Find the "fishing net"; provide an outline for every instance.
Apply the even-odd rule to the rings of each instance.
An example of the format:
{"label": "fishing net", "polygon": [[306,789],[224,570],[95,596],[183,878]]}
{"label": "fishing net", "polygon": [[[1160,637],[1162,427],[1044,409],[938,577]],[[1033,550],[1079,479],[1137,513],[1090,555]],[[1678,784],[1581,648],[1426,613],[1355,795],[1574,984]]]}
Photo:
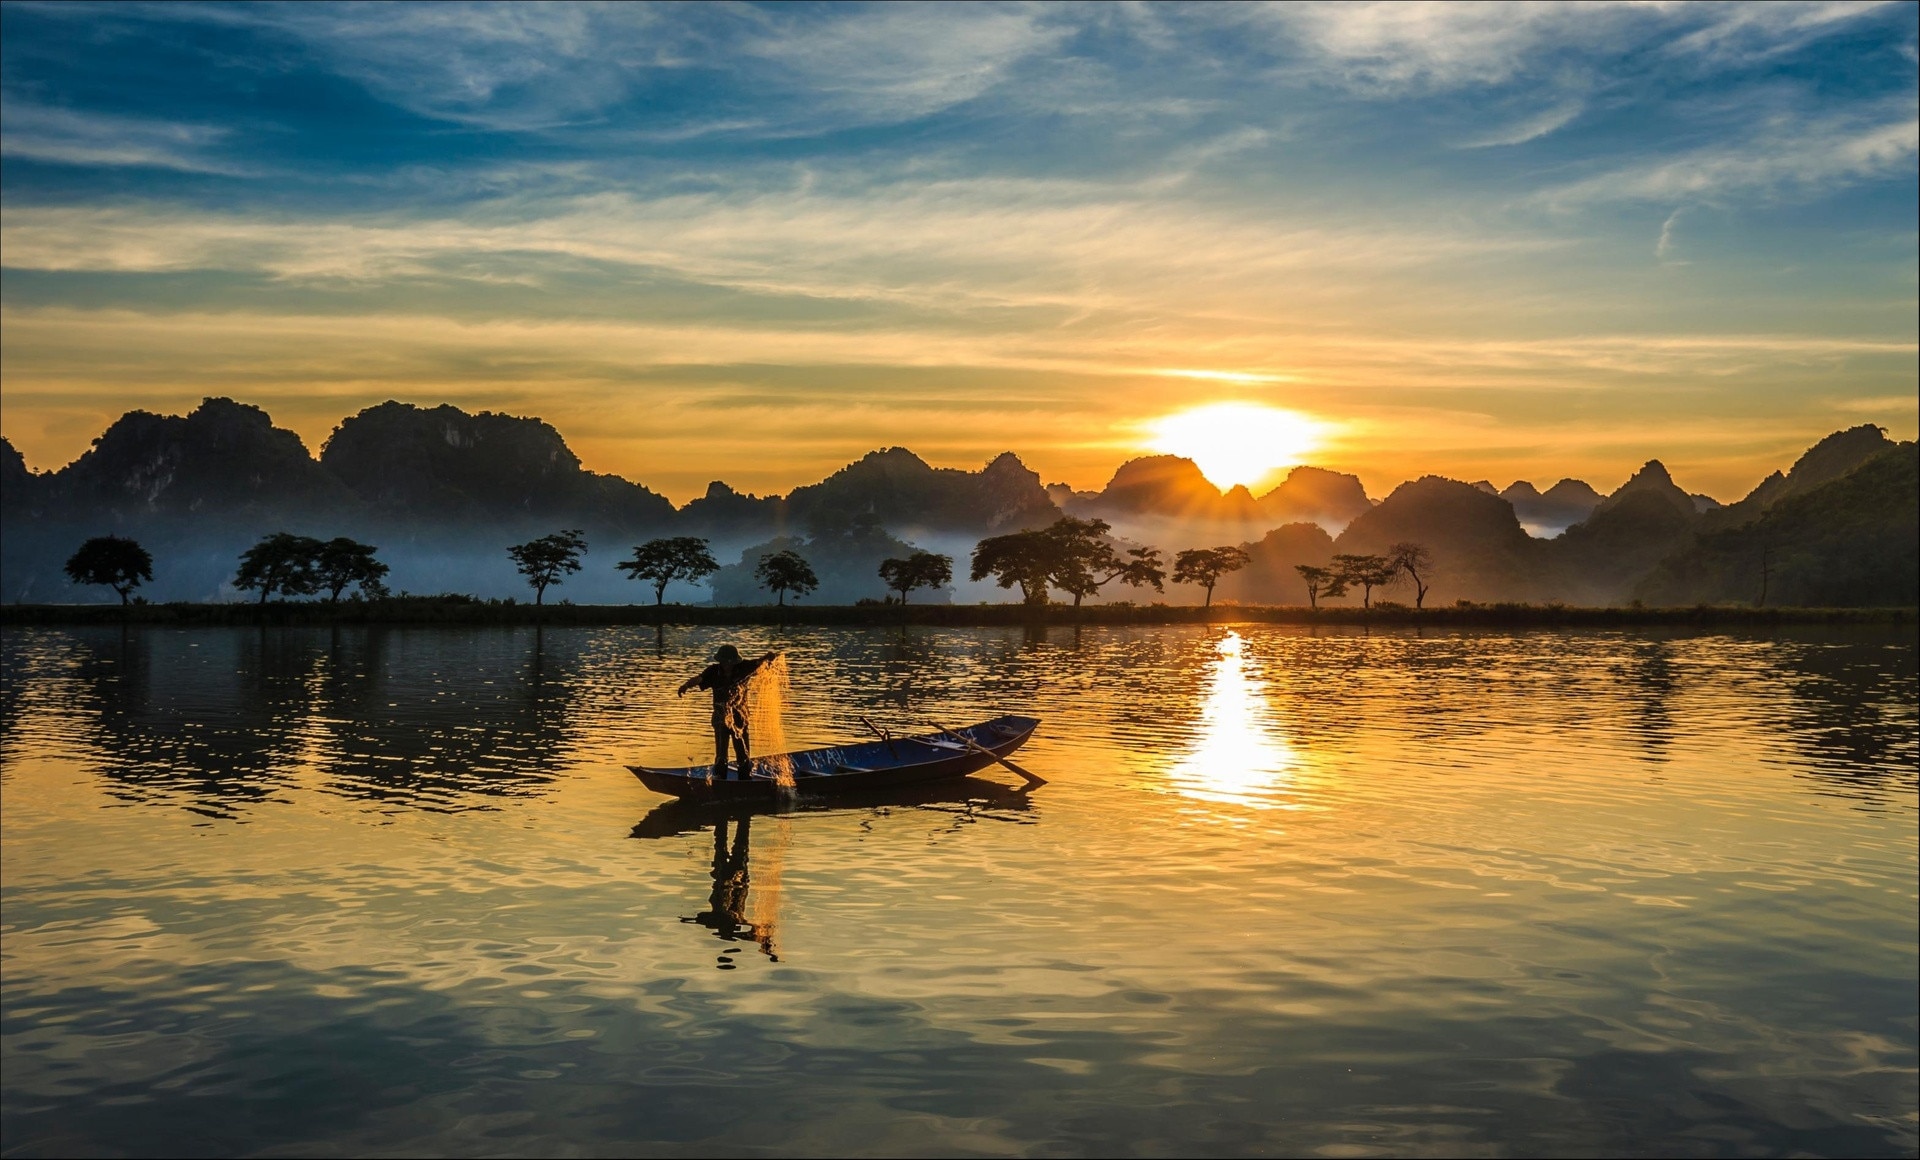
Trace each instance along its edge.
{"label": "fishing net", "polygon": [[746,709],[750,735],[756,749],[772,755],[757,759],[756,767],[774,776],[777,786],[784,791],[790,791],[796,783],[784,729],[783,714],[789,693],[789,670],[785,654],[778,654],[755,671],[747,684]]}

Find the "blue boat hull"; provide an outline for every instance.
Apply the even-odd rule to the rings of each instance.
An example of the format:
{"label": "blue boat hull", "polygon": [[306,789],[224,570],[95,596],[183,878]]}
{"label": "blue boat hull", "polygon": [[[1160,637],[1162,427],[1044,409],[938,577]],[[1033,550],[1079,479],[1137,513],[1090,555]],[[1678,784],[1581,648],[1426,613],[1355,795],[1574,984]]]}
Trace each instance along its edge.
{"label": "blue boat hull", "polygon": [[777,757],[754,758],[751,776],[743,778],[732,768],[716,779],[710,766],[667,769],[633,766],[627,767],[649,789],[682,799],[704,801],[771,799],[782,795],[823,796],[962,777],[986,769],[1024,744],[1041,722],[1035,718],[1010,715],[958,729],[978,750],[939,732],[783,754],[793,770],[792,784],[782,785]]}

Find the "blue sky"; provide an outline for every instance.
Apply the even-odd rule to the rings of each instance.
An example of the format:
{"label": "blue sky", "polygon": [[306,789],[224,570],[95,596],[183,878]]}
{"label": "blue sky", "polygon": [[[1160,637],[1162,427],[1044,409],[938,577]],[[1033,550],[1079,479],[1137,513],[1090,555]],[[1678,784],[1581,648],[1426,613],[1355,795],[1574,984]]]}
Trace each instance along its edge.
{"label": "blue sky", "polygon": [[1916,406],[1916,11],[1914,4],[1512,5],[114,5],[0,4],[0,426],[40,469],[65,463],[123,409],[180,410],[216,392],[259,403],[316,445],[343,414],[390,397],[543,415],[595,466],[686,498],[717,476],[765,490],[805,483],[870,448],[904,443],[936,462],[970,466],[1011,448],[1051,479],[1097,487],[1165,412],[1230,399],[1308,412],[1332,432],[1313,460],[1359,472],[1376,492],[1417,472],[1546,482],[1573,473],[1608,488],[1657,455],[1690,487],[1737,494],[1827,430],[1872,421],[1913,438]]}

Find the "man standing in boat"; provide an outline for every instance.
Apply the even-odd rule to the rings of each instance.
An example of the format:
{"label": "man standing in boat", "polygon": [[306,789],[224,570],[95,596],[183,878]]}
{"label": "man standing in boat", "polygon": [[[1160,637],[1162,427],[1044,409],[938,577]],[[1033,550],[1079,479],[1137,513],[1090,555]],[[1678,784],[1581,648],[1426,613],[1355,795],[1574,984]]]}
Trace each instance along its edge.
{"label": "man standing in boat", "polygon": [[728,747],[730,742],[738,759],[738,777],[744,779],[750,775],[750,739],[746,697],[747,685],[753,674],[780,654],[772,651],[752,660],[745,660],[734,645],[722,645],[714,654],[713,663],[677,688],[677,695],[682,696],[696,688],[711,690],[713,695],[712,725],[715,737],[716,753],[712,774],[717,778],[727,778]]}

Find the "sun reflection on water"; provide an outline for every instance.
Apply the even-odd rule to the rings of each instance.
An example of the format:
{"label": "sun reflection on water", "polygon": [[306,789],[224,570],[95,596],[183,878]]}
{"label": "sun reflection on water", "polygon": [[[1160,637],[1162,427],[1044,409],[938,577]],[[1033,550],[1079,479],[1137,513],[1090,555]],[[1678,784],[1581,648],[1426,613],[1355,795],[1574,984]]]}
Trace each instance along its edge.
{"label": "sun reflection on water", "polygon": [[1218,659],[1210,664],[1196,734],[1188,751],[1169,769],[1169,777],[1179,794],[1201,800],[1262,808],[1299,808],[1299,804],[1284,798],[1299,758],[1273,721],[1266,700],[1267,682],[1250,672],[1242,636],[1231,630],[1217,644]]}

